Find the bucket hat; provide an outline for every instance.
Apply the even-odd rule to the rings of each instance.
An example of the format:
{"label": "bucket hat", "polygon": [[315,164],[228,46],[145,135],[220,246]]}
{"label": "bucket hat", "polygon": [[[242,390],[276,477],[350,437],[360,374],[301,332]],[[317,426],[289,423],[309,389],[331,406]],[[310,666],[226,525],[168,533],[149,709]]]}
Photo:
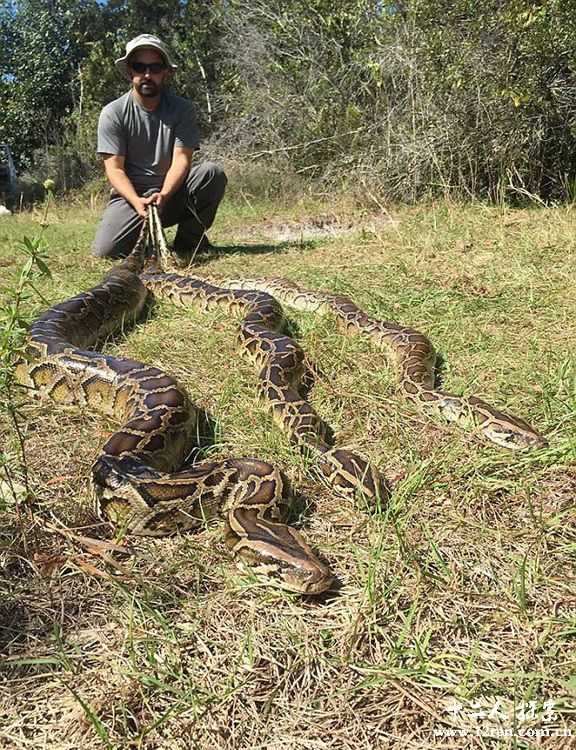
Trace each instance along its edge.
{"label": "bucket hat", "polygon": [[115,61],[115,66],[124,78],[131,81],[131,76],[128,63],[130,56],[138,49],[144,48],[149,49],[153,49],[160,53],[171,70],[174,71],[179,67],[174,63],[168,48],[164,42],[156,36],[148,34],[141,34],[130,40],[126,45],[126,52],[124,56]]}

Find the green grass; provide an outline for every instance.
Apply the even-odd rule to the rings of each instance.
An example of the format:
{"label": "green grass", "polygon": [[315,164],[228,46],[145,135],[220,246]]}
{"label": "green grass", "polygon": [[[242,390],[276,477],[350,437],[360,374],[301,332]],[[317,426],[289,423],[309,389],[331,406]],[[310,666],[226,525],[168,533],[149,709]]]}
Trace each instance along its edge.
{"label": "green grass", "polygon": [[[395,486],[391,501],[372,516],[339,500],[312,478],[307,463],[272,424],[265,405],[257,401],[255,372],[236,346],[236,321],[221,311],[206,313],[159,304],[148,321],[107,345],[108,352],[149,362],[174,374],[217,424],[212,456],[254,455],[271,460],[286,472],[299,498],[293,520],[338,576],[338,588],[317,600],[265,588],[236,569],[226,553],[218,524],[195,534],[160,540],[130,539],[124,554],[88,547],[78,537],[114,538],[109,528],[96,522],[89,501],[88,470],[112,425],[95,414],[22,400],[21,415],[33,503],[7,496],[1,536],[0,628],[4,690],[0,695],[0,746],[10,748],[280,748],[495,747],[561,747],[566,738],[489,740],[488,732],[511,727],[523,701],[536,701],[539,713],[518,728],[576,730],[574,660],[575,615],[576,365],[575,243],[572,208],[517,210],[443,203],[391,211],[393,221],[369,219],[351,205],[260,206],[243,202],[224,205],[210,238],[228,248],[197,271],[222,277],[285,276],[308,287],[345,293],[375,317],[397,320],[427,333],[443,357],[443,386],[450,391],[478,395],[498,407],[525,417],[550,438],[548,450],[510,455],[453,426],[429,421],[400,400],[384,354],[360,337],[342,337],[330,319],[288,311],[291,328],[319,373],[310,400],[344,443],[367,454]],[[43,233],[53,278],[39,283],[46,303],[32,299],[26,304],[29,316],[96,283],[109,264],[88,255],[98,210],[52,207]],[[22,237],[39,235],[41,211],[0,219],[0,273],[4,287],[14,281],[25,258],[17,253]],[[282,224],[309,226],[311,217],[328,212],[358,226],[358,232],[337,237],[274,241],[270,235]],[[476,704],[493,708],[497,697],[510,718],[483,726],[470,717]],[[18,467],[18,444],[8,423],[1,429],[5,459]],[[555,721],[543,722],[542,703],[555,700]],[[440,736],[443,730],[470,730],[467,738]],[[465,707],[456,717],[445,710],[457,700]]]}

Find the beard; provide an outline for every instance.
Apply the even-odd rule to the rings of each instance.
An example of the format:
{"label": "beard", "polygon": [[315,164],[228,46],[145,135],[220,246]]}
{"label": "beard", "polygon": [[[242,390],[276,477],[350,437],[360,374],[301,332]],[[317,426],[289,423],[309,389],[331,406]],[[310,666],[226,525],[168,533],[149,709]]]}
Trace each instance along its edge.
{"label": "beard", "polygon": [[144,98],[156,98],[161,92],[161,87],[157,85],[154,81],[148,80],[150,81],[144,81],[138,84],[137,89],[139,94]]}

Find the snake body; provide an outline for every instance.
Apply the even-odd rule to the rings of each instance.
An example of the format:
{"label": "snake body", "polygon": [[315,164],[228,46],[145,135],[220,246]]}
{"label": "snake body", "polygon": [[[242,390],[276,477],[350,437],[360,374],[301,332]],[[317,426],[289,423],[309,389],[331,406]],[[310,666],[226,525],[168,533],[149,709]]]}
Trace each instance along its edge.
{"label": "snake body", "polygon": [[476,396],[462,396],[451,394],[435,388],[436,352],[431,342],[423,333],[392,321],[384,321],[371,317],[347,297],[305,289],[286,279],[280,278],[228,279],[224,284],[228,289],[257,290],[267,292],[281,302],[298,310],[332,314],[345,333],[366,335],[388,353],[395,364],[400,392],[408,402],[427,415],[457,423],[467,429],[472,429],[496,445],[513,450],[539,448],[547,445],[545,438],[523,419],[500,411]]}
{"label": "snake body", "polygon": [[24,358],[16,365],[15,380],[36,394],[59,403],[91,408],[120,422],[120,428],[110,436],[92,467],[92,481],[99,514],[129,532],[155,536],[200,526],[215,515],[225,516],[225,540],[241,567],[248,567],[263,580],[300,593],[319,593],[329,587],[333,579],[327,567],[318,559],[298,532],[281,522],[290,495],[279,471],[267,462],[256,459],[229,459],[203,462],[188,468],[180,468],[200,432],[201,415],[174,378],[157,368],[133,360],[117,358],[87,348],[141,313],[148,293],[139,276],[142,257],[136,250],[129,258],[115,266],[97,286],[49,309],[31,325]]}
{"label": "snake body", "polygon": [[165,298],[178,305],[186,307],[192,305],[207,309],[217,307],[240,312],[242,317],[239,329],[240,343],[258,369],[258,381],[261,394],[270,407],[275,420],[297,446],[314,459],[313,468],[328,486],[341,496],[355,500],[371,508],[388,497],[390,491],[386,481],[364,456],[348,448],[335,446],[331,428],[316,412],[301,394],[302,379],[305,374],[304,353],[297,343],[281,331],[284,320],[283,311],[276,299],[265,291],[240,290],[217,286],[203,278],[153,271],[142,274],[143,282],[156,298]]}

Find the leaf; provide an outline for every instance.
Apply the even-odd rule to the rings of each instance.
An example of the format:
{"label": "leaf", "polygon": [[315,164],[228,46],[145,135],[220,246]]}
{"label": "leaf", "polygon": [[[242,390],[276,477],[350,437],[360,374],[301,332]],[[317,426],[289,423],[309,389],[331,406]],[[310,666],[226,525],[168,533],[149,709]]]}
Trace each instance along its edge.
{"label": "leaf", "polygon": [[54,571],[63,567],[69,559],[63,555],[42,553],[34,553],[33,558],[35,563],[40,570],[41,574],[46,577],[50,577]]}
{"label": "leaf", "polygon": [[37,248],[37,240],[31,240],[28,236],[24,236],[22,243],[22,249],[32,255],[36,252]]}
{"label": "leaf", "polygon": [[8,481],[4,479],[0,479],[0,502],[8,504],[23,502],[27,499],[27,490],[25,486],[15,481]]}
{"label": "leaf", "polygon": [[84,572],[90,575],[98,577],[107,579],[110,577],[109,574],[99,568],[90,562],[80,557],[75,557],[71,559],[76,565],[79,568]]}
{"label": "leaf", "polygon": [[51,272],[49,268],[46,264],[40,257],[36,256],[34,260],[35,260],[36,265],[42,274],[50,278],[52,278]]}
{"label": "leaf", "polygon": [[91,553],[97,555],[102,555],[111,552],[115,552],[126,555],[126,554],[130,554],[130,549],[125,546],[121,546],[106,540],[102,540],[71,533],[69,535]]}
{"label": "leaf", "polygon": [[23,280],[30,275],[31,269],[32,271],[34,261],[33,258],[29,258],[26,262],[22,268],[20,276],[20,279]]}

